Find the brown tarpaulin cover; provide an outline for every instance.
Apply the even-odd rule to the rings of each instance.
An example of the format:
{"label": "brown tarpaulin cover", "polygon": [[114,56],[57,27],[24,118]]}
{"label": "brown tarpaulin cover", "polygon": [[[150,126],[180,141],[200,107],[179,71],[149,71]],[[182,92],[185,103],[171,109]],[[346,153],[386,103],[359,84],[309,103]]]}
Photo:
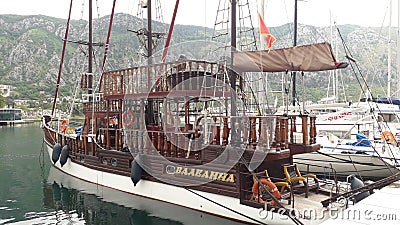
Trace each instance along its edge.
{"label": "brown tarpaulin cover", "polygon": [[233,52],[233,67],[236,72],[273,72],[296,71],[302,71],[306,72],[330,70],[347,67],[348,63],[342,63],[336,62],[330,43],[317,43],[319,44],[306,45],[280,49],[255,51]]}

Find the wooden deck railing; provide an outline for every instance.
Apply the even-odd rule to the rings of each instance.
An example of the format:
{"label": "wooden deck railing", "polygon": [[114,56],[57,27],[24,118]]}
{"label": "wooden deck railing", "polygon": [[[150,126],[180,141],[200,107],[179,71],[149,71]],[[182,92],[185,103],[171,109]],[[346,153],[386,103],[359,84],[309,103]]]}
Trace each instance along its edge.
{"label": "wooden deck railing", "polygon": [[92,102],[84,103],[83,106],[83,111],[86,112],[106,112],[107,110],[105,101],[100,101],[98,102]]}
{"label": "wooden deck railing", "polygon": [[[155,126],[148,126],[146,130],[126,130],[111,128],[100,128],[97,134],[83,134],[79,136],[60,133],[53,129],[46,129],[45,136],[46,140],[52,144],[59,142],[62,146],[69,144],[71,152],[89,155],[96,155],[96,149],[101,148],[108,149],[121,150],[125,147],[129,147],[132,152],[139,151],[149,154],[154,154],[157,152],[164,156],[178,158],[202,159],[201,150],[208,146],[225,146],[235,141],[247,144],[246,150],[255,150],[256,148],[264,150],[273,149],[277,151],[288,149],[290,143],[305,145],[311,145],[316,143],[316,139],[315,116],[256,116],[238,117],[213,116],[206,118],[201,118],[205,122],[189,126],[163,129]],[[232,132],[231,124],[236,123],[236,131]],[[301,123],[296,124],[300,119]],[[301,137],[300,141],[297,137]]]}
{"label": "wooden deck railing", "polygon": [[[226,73],[227,68],[223,65],[211,62],[201,61],[187,61],[183,62],[156,64],[150,67],[145,66],[120,70],[116,71],[106,72],[103,75],[103,92],[105,96],[115,95],[153,93],[171,91],[174,87],[178,90],[200,90],[204,84],[204,82],[212,82],[210,78],[212,77],[228,84]],[[215,83],[210,83],[206,86],[211,86]],[[204,77],[208,77],[208,80],[204,80]],[[182,85],[177,86],[180,82]]]}
{"label": "wooden deck railing", "polygon": [[[296,120],[297,116],[260,116],[238,117],[213,116],[208,118],[203,118],[200,120],[208,120],[208,124],[195,124],[191,130],[187,128],[192,126],[186,126],[175,128],[168,128],[164,130],[160,127],[147,127],[147,131],[135,130],[124,130],[126,144],[132,149],[139,151],[146,151],[150,154],[157,152],[164,156],[181,158],[186,157],[200,159],[201,155],[199,151],[210,145],[220,145],[225,146],[235,141],[242,143],[246,143],[248,150],[259,148],[264,150],[271,149],[278,151],[289,148],[289,143],[293,143],[305,145],[310,145],[315,144],[316,131],[315,126],[315,117],[305,116],[300,116],[301,124],[296,124]],[[237,123],[237,128],[235,133],[236,137],[232,137],[231,122]],[[302,140],[296,140],[296,135],[300,136]]]}

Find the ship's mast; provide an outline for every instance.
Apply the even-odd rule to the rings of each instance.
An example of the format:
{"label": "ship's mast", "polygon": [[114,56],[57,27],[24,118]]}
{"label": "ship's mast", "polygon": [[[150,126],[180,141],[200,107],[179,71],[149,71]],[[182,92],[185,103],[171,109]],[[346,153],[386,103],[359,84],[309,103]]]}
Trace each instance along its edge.
{"label": "ship's mast", "polygon": [[[231,0],[231,61],[231,65],[233,65],[233,54],[236,49],[237,45],[236,40],[236,10],[237,0]],[[231,69],[229,71],[231,86],[231,92],[235,92],[236,90],[236,73]],[[231,115],[235,117],[237,109],[236,104],[235,93],[232,93],[231,96],[231,103],[230,101],[231,107]],[[231,121],[232,143],[236,144],[238,142],[237,138],[236,129],[236,124],[234,120]]]}
{"label": "ship's mast", "polygon": [[231,0],[231,41],[232,53],[236,48],[236,8],[237,0]]}
{"label": "ship's mast", "polygon": [[[92,15],[92,0],[89,0],[89,26],[88,53],[88,75],[89,73],[88,80],[88,93],[89,95],[92,94],[93,90],[92,91],[93,85],[93,74],[92,76],[93,70],[93,34]],[[89,99],[91,99],[90,96]]]}
{"label": "ship's mast", "polygon": [[[294,37],[293,46],[296,46],[297,44],[297,4],[298,0],[295,0],[294,11]],[[292,72],[292,105],[295,106],[296,104],[296,72]]]}
{"label": "ship's mast", "polygon": [[[233,52],[236,51],[236,6],[237,0],[231,0],[231,60],[233,60]],[[230,79],[231,81],[231,86],[232,90],[235,90],[236,82],[236,76],[234,72],[232,70]],[[235,113],[236,109],[235,111],[234,108],[232,108],[231,114]],[[232,103],[231,107],[235,107],[234,106],[234,104]]]}
{"label": "ship's mast", "polygon": [[387,66],[388,72],[388,76],[387,97],[390,97],[391,95],[391,53],[391,29],[392,11],[392,0],[390,0],[389,3],[389,18],[388,35],[388,62]]}
{"label": "ship's mast", "polygon": [[397,69],[396,74],[396,96],[399,97],[400,97],[400,92],[399,94],[400,88],[400,0],[398,3],[398,8],[397,12],[398,18],[397,17],[398,22],[397,31],[397,52],[396,69]]}
{"label": "ship's mast", "polygon": [[[158,40],[159,40],[164,37],[165,33],[153,32],[152,25],[152,4],[151,0],[142,0],[139,6],[141,9],[138,10],[143,10],[143,9],[147,11],[147,28],[142,28],[138,30],[129,30],[127,31],[133,32],[137,35],[140,43],[146,50],[146,53],[142,54],[148,61],[148,65],[151,65],[153,63],[151,58],[153,54],[154,49],[157,48]],[[158,7],[157,4],[156,7]],[[153,40],[156,39],[156,41]]]}
{"label": "ship's mast", "polygon": [[152,64],[152,60],[151,57],[153,52],[153,48],[152,31],[152,12],[151,8],[152,8],[151,4],[151,0],[147,0],[147,12],[148,20],[147,27],[148,31],[147,48],[148,53],[147,54],[148,60],[148,64],[150,65]]}

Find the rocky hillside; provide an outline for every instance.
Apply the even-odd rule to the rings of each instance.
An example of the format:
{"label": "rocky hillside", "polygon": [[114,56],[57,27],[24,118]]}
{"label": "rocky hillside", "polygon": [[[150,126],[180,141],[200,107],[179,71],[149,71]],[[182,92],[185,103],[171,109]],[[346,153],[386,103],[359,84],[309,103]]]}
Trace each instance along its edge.
{"label": "rocky hillside", "polygon": [[[54,92],[60,61],[66,22],[65,20],[43,16],[32,16],[0,15],[0,84],[8,84],[16,87],[13,98],[26,99],[44,99],[52,96]],[[359,64],[362,73],[374,87],[375,90],[383,90],[378,87],[386,85],[387,63],[387,31],[376,28],[369,28],[349,25],[339,27],[343,39],[352,56]],[[136,35],[128,30],[138,30],[142,23],[134,17],[118,13],[114,19],[107,69],[135,66],[140,61],[140,57],[144,50],[139,47],[139,41]],[[72,42],[85,40],[87,36],[87,21],[72,21],[70,28],[67,48],[63,70],[62,88],[72,93],[73,87],[78,80],[79,74],[86,69],[87,47]],[[343,45],[335,30],[333,40],[331,36],[331,29],[327,27],[316,27],[300,25],[298,31],[298,45],[325,41],[333,43],[340,61],[346,61]],[[172,44],[198,40],[185,45],[179,49],[185,52],[185,48],[195,48],[202,52],[206,51],[198,42],[210,40],[213,30],[201,27],[176,25],[173,38]],[[311,89],[309,95],[317,99],[325,96],[328,85],[328,75],[312,74],[306,77],[306,83]],[[269,28],[277,39],[274,48],[293,46],[293,28],[290,24],[282,26]],[[360,88],[352,70],[350,68],[341,72],[341,84],[350,98],[358,97]],[[100,43],[105,43],[108,26],[108,16],[94,21],[95,34],[94,41]],[[105,47],[95,47],[96,69],[101,66],[102,55]],[[166,31],[167,25],[154,23],[154,27],[158,27],[162,31]],[[396,44],[394,40],[392,44],[394,50]],[[393,71],[396,69],[393,59]],[[396,59],[395,53],[391,58]],[[384,95],[381,91],[378,95]],[[162,40],[160,46],[164,45]]]}

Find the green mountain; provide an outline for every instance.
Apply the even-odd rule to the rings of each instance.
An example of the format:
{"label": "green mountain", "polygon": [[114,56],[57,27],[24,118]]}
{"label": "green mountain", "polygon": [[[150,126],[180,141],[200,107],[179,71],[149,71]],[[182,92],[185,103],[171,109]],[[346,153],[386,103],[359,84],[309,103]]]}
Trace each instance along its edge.
{"label": "green mountain", "polygon": [[[36,100],[51,99],[54,94],[55,86],[60,65],[61,53],[65,31],[66,20],[43,16],[0,15],[0,84],[14,85],[16,88],[12,99],[31,99]],[[371,86],[376,96],[385,96],[387,80],[387,46],[388,41],[386,29],[361,27],[352,25],[339,26],[341,38],[335,30],[331,39],[331,27],[315,27],[300,24],[298,30],[298,45],[320,42],[332,42],[338,61],[348,61],[346,54],[357,61],[358,65],[354,70],[350,67],[338,73],[339,81],[337,88],[341,90],[341,99],[345,94],[348,100],[356,100],[359,96],[360,90],[359,79],[365,78]],[[106,67],[107,70],[138,65],[143,59],[141,53],[146,52],[140,47],[138,37],[131,30],[139,30],[143,23],[135,17],[124,14],[116,14],[114,22]],[[79,82],[80,74],[86,70],[87,64],[87,46],[74,43],[87,40],[87,21],[77,20],[71,22],[60,88],[64,90],[64,96],[72,95],[75,85]],[[172,50],[170,59],[177,57],[179,51],[186,53],[188,49],[195,49],[200,54],[205,55],[210,44],[204,46],[204,40],[210,40],[214,29],[195,26],[176,25],[171,45],[178,43],[187,43]],[[329,73],[312,73],[305,76],[305,83],[307,87],[307,95],[315,101],[327,95],[328,86],[333,85],[329,79]],[[277,39],[273,48],[288,47],[293,45],[293,25],[287,24],[282,26],[269,28]],[[94,20],[94,42],[99,43],[105,43],[108,27],[108,16]],[[97,72],[101,66],[103,57],[104,47],[95,47],[95,66]],[[167,31],[167,25],[154,22],[153,26],[161,32]],[[277,84],[272,84],[274,89],[280,88],[279,75],[272,79]],[[392,41],[393,54],[392,59],[396,59],[396,42]],[[395,60],[392,60],[392,71],[396,72]],[[164,43],[166,39],[161,39],[158,50]],[[344,53],[344,45],[349,49],[349,53]],[[394,33],[391,40],[395,40]],[[217,40],[225,40],[223,37]],[[257,29],[254,34],[258,35]]]}

